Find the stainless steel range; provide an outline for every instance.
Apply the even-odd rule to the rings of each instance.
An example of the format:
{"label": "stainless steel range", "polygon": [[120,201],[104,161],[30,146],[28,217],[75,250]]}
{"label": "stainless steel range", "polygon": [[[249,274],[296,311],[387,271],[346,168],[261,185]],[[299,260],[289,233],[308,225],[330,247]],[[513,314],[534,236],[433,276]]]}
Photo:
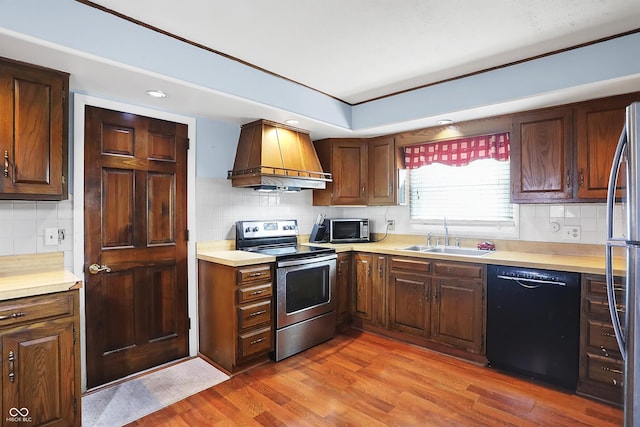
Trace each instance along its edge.
{"label": "stainless steel range", "polygon": [[276,257],[275,314],[276,323],[274,360],[278,361],[335,337],[336,331],[336,255],[334,249],[316,246],[297,245],[298,229],[297,220],[256,220],[236,222],[236,249],[256,252]]}

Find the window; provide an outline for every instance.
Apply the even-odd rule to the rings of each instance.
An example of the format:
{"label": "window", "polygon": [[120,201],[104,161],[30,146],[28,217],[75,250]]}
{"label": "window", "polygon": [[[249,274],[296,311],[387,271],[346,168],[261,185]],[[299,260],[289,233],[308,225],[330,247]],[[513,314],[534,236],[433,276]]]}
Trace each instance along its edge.
{"label": "window", "polygon": [[442,220],[446,215],[446,219],[475,222],[513,222],[513,206],[510,201],[510,174],[508,161],[497,161],[493,159],[483,159],[474,161],[465,166],[460,167],[443,165],[437,163],[410,170],[409,175],[410,201],[410,219],[415,220]]}

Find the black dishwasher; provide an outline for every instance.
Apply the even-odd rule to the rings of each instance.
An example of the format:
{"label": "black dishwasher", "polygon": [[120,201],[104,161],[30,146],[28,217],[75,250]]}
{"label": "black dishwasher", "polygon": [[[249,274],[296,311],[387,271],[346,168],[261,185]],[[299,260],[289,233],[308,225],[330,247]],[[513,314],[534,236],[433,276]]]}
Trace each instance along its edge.
{"label": "black dishwasher", "polygon": [[580,273],[572,273],[514,267],[489,265],[487,272],[488,279],[487,300],[487,334],[486,341],[487,357],[490,366],[524,375],[531,378],[572,390],[576,388],[578,372],[580,293]]}

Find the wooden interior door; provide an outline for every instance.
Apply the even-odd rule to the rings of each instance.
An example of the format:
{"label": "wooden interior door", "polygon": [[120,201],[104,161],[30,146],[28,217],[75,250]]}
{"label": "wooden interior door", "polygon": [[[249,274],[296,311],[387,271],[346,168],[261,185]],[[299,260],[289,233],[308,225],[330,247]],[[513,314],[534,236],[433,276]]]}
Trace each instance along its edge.
{"label": "wooden interior door", "polygon": [[187,125],[87,106],[85,122],[85,185],[84,189],[86,318],[87,335],[87,386],[91,388],[142,370],[188,355],[187,267],[186,174]]}

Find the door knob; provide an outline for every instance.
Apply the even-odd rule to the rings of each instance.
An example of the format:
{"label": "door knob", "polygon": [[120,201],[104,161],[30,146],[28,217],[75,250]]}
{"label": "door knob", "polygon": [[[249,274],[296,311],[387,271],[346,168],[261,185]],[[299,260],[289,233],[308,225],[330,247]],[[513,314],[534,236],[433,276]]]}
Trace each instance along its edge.
{"label": "door knob", "polygon": [[111,268],[106,265],[101,266],[95,263],[89,266],[89,272],[92,274],[96,274],[100,272],[111,272]]}

